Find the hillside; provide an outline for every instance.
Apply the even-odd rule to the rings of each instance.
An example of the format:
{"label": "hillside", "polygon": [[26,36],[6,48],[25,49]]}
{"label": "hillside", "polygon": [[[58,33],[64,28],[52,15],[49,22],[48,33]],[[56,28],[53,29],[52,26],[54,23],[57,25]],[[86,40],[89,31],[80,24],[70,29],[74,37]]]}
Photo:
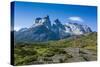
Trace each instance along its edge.
{"label": "hillside", "polygon": [[14,51],[14,55],[15,61],[14,65],[22,65],[37,64],[43,64],[58,63],[66,63],[73,62],[88,61],[93,61],[97,60],[97,33],[95,32],[91,33],[88,33],[83,35],[75,36],[70,37],[66,39],[56,40],[44,42],[32,42],[28,43],[27,41],[27,43],[19,42],[15,43]]}

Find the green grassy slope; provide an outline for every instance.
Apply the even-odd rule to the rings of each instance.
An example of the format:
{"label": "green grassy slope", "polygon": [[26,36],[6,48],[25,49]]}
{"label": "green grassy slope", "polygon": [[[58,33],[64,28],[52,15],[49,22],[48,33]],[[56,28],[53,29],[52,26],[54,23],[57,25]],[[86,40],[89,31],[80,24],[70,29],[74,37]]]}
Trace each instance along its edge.
{"label": "green grassy slope", "polygon": [[91,33],[79,36],[74,36],[70,38],[66,39],[62,39],[57,41],[53,41],[34,43],[35,42],[31,43],[16,43],[15,48],[14,46],[14,51],[15,65],[21,65],[36,64],[41,64],[56,63],[74,62],[87,61],[93,61],[97,59],[97,33],[93,32],[95,33]]}

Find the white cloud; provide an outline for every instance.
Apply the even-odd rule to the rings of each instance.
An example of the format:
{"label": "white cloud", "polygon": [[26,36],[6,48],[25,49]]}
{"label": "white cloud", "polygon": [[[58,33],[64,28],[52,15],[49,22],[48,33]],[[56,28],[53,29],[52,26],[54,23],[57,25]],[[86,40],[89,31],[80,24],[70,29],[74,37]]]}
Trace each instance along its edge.
{"label": "white cloud", "polygon": [[75,16],[70,17],[68,19],[69,21],[73,21],[84,22],[84,21],[81,17]]}

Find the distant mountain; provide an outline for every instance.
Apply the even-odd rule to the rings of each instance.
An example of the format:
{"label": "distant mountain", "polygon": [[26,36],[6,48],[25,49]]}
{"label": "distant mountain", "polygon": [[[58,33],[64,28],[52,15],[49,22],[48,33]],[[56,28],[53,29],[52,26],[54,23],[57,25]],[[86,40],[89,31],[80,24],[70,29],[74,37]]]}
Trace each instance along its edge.
{"label": "distant mountain", "polygon": [[[91,28],[86,25],[83,25],[78,23],[74,23],[68,22],[65,26],[67,32],[71,32],[73,35],[79,35],[91,32],[93,31],[90,29]],[[69,29],[69,30],[68,31],[68,29]]]}
{"label": "distant mountain", "polygon": [[55,20],[53,24],[52,25],[49,17],[50,16],[45,16],[47,17],[41,18],[39,17],[35,19],[35,22],[31,27],[27,28],[23,28],[16,32],[15,33],[14,35],[15,41],[22,42],[34,42],[41,41],[39,42],[43,41],[56,40],[58,40],[70,37],[74,35],[82,35],[83,34],[92,32],[92,30],[88,26],[76,23],[69,22],[66,24],[62,24],[60,20],[58,19]]}

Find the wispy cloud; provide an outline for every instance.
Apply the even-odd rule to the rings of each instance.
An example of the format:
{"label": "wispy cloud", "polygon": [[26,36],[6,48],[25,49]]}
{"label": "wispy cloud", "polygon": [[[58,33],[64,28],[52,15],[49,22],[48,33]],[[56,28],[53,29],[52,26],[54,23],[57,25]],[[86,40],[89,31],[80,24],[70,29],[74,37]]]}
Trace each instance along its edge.
{"label": "wispy cloud", "polygon": [[81,17],[77,16],[71,16],[73,17],[69,17],[68,20],[71,21],[81,22],[85,22],[84,21]]}

